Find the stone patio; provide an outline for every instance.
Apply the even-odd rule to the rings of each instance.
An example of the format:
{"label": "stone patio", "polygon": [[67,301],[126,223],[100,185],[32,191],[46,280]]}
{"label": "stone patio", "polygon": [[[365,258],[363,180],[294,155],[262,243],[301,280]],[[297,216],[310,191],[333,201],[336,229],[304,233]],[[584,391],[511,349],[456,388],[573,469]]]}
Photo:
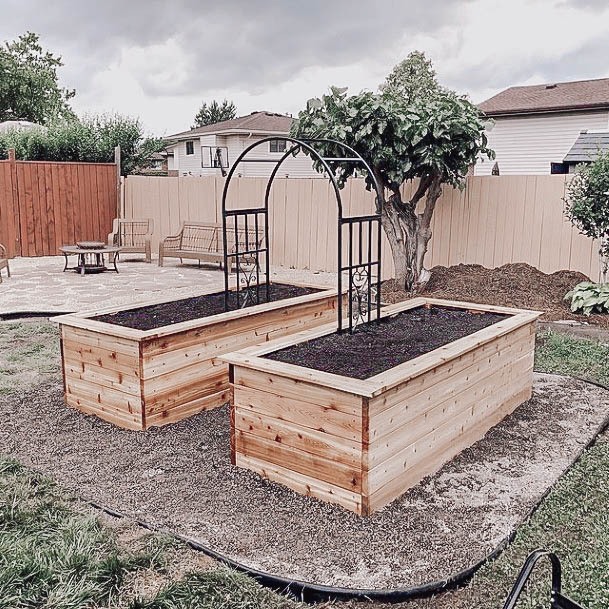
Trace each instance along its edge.
{"label": "stone patio", "polygon": [[[73,271],[62,272],[64,267],[64,256],[16,258],[10,261],[11,279],[3,272],[3,281],[0,285],[0,316],[48,313],[52,314],[84,311],[96,308],[143,303],[152,298],[166,297],[186,298],[208,288],[223,289],[224,275],[217,265],[203,265],[199,268],[197,263],[180,264],[178,260],[166,262],[164,267],[159,267],[154,259],[150,264],[138,258],[125,256],[118,263],[119,274],[109,270],[103,273],[81,275]],[[317,283],[323,285],[335,285],[336,275],[328,273],[317,273],[280,268],[272,268],[272,279],[276,281],[300,281]]]}

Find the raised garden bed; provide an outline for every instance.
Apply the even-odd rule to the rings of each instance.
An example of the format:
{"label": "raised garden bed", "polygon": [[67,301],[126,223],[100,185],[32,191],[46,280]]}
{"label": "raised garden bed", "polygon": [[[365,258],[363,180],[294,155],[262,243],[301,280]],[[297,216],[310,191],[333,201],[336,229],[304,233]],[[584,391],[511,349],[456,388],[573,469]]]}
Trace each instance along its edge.
{"label": "raised garden bed", "polygon": [[60,326],[63,374],[65,398],[68,405],[125,428],[140,430],[171,423],[227,402],[229,398],[228,365],[217,358],[223,354],[336,320],[337,291],[326,287],[271,285],[271,301],[223,313],[224,293],[210,290],[196,297],[176,301],[160,300],[136,307],[107,309],[81,314],[71,314],[53,318]]}
{"label": "raised garden bed", "polygon": [[[536,320],[540,313],[500,307],[419,298],[384,308],[379,327],[364,328],[353,334],[337,334],[333,324],[223,356],[229,364],[233,395],[231,410],[231,456],[233,464],[249,469],[304,494],[339,504],[363,516],[373,513],[434,472],[461,451],[483,437],[487,431],[531,396]],[[386,360],[379,365],[380,355]]]}

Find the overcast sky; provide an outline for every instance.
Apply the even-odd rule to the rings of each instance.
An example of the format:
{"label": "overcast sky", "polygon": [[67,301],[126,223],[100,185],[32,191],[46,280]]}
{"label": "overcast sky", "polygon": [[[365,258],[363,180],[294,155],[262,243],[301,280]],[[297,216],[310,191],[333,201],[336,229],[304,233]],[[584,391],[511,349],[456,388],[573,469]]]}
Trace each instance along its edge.
{"label": "overcast sky", "polygon": [[78,92],[71,104],[78,113],[117,112],[139,117],[150,134],[166,135],[188,129],[202,101],[226,98],[235,101],[239,115],[261,110],[297,114],[309,98],[323,94],[330,85],[346,86],[354,93],[364,89],[375,90],[395,64],[416,48],[431,58],[441,83],[480,102],[508,86],[605,77],[609,77],[609,0],[187,0],[39,0],[0,0],[0,41],[12,40],[29,30],[40,34],[43,47],[62,56],[65,66],[59,71],[62,84]]}

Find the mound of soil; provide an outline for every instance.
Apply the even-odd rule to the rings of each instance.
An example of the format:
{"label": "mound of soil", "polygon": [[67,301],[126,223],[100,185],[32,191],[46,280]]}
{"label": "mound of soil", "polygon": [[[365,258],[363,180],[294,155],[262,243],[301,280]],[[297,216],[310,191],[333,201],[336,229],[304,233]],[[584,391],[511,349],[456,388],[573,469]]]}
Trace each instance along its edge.
{"label": "mound of soil", "polygon": [[[593,315],[587,316],[571,313],[568,302],[564,300],[564,295],[579,283],[591,280],[581,272],[563,270],[550,274],[546,274],[525,263],[512,263],[493,269],[486,268],[480,265],[466,265],[462,264],[450,267],[435,266],[431,272],[431,277],[425,289],[420,295],[441,298],[530,309],[544,312],[542,319],[547,321],[566,320],[574,320],[609,328],[609,315]],[[412,296],[396,285],[395,281],[388,281],[383,284],[383,300],[389,303],[398,302]]]}

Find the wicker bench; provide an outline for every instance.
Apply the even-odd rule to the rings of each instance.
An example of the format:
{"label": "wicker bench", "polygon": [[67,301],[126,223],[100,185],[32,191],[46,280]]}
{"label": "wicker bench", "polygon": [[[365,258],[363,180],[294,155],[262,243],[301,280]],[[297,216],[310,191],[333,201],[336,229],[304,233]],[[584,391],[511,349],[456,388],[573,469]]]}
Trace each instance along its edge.
{"label": "wicker bench", "polygon": [[7,251],[4,245],[0,244],[0,284],[2,281],[2,277],[1,270],[6,267],[8,277],[12,276],[10,275],[9,261],[7,255]]}
{"label": "wicker bench", "polygon": [[154,228],[153,220],[148,218],[140,219],[121,219],[115,218],[113,222],[113,231],[108,236],[108,246],[117,246],[121,248],[121,253],[143,253],[147,262],[151,263],[151,238]]}
{"label": "wicker bench", "polygon": [[[171,257],[183,259],[193,259],[199,262],[216,262],[222,265],[224,261],[223,238],[222,225],[202,222],[187,221],[182,223],[179,233],[165,238],[159,243],[159,255],[158,264],[162,267],[164,258]],[[257,237],[254,229],[248,229],[248,242],[250,250],[255,243],[259,244],[263,239],[263,235],[259,233]],[[227,234],[229,251],[235,251],[235,232],[231,230]],[[239,229],[236,236],[240,244],[240,249],[244,249],[246,233],[244,229]],[[231,258],[228,262],[228,269],[231,273]]]}

